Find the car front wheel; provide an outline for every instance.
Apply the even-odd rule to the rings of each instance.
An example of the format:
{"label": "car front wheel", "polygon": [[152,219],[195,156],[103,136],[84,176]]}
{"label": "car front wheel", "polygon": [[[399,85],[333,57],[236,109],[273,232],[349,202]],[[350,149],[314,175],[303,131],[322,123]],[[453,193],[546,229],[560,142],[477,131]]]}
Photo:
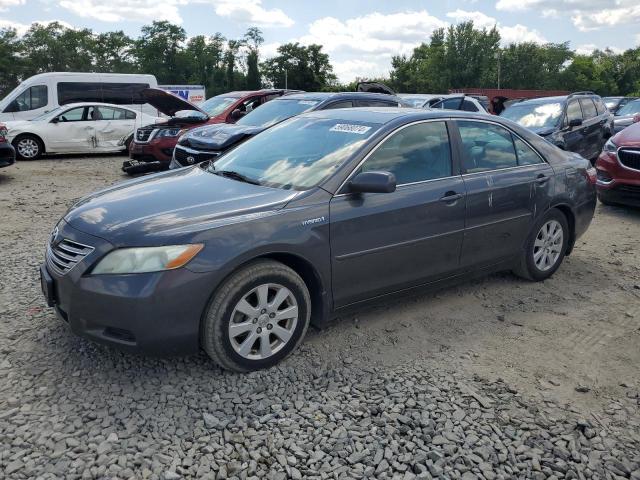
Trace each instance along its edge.
{"label": "car front wheel", "polygon": [[552,209],[548,212],[537,222],[528,239],[521,257],[519,266],[515,270],[515,274],[533,281],[539,281],[547,279],[558,269],[564,258],[569,240],[569,231],[567,219],[563,213],[556,209]]}
{"label": "car front wheel", "polygon": [[309,292],[303,280],[295,271],[281,263],[270,260],[260,260],[246,266],[230,276],[220,287],[213,296],[203,321],[201,336],[203,348],[212,359],[225,369],[242,372],[271,367],[280,361],[295,349],[303,338],[309,324],[311,304]]}
{"label": "car front wheel", "polygon": [[14,147],[19,158],[25,160],[34,160],[40,157],[43,151],[43,147],[41,141],[36,137],[32,135],[22,135],[13,142]]}

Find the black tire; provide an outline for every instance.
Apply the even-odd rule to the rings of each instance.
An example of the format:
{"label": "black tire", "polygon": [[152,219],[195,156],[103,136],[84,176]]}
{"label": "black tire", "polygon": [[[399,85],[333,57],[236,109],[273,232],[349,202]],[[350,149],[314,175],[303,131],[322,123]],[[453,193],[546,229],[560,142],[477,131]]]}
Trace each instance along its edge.
{"label": "black tire", "polygon": [[[34,135],[28,134],[23,134],[16,137],[12,143],[14,147],[16,152],[16,156],[21,160],[35,160],[39,158],[43,154],[44,150],[44,146],[41,139]],[[22,142],[27,142],[35,148],[34,154],[25,156],[20,151]]]}
{"label": "black tire", "polygon": [[[570,232],[568,222],[566,216],[559,210],[554,208],[545,213],[536,223],[531,231],[527,240],[518,265],[514,270],[515,274],[523,278],[533,281],[542,281],[552,276],[562,263],[567,250]],[[534,258],[534,255],[540,247],[535,247],[535,242],[541,232],[542,227],[552,221],[556,221],[560,226],[562,230],[562,242],[559,253],[557,258],[550,268],[544,270],[538,267]]]}
{"label": "black tire", "polygon": [[[305,334],[309,324],[311,309],[311,300],[306,284],[296,272],[282,263],[270,260],[257,260],[235,272],[219,287],[213,295],[204,317],[201,329],[201,345],[212,360],[225,369],[240,372],[244,372],[272,367],[286,357],[298,346]],[[229,328],[236,305],[252,290],[263,284],[275,284],[286,287],[295,298],[298,310],[297,323],[292,328],[292,335],[282,347],[270,357],[263,359],[251,359],[243,357],[233,347],[229,332]]]}

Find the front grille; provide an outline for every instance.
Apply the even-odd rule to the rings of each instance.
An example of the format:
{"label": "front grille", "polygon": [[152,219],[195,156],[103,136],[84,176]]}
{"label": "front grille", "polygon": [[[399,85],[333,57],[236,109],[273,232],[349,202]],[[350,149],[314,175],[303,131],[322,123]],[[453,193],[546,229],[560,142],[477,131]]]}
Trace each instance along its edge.
{"label": "front grille", "polygon": [[618,184],[615,189],[620,192],[626,194],[627,194],[635,196],[640,196],[640,186],[624,184]]}
{"label": "front grille", "polygon": [[154,127],[148,126],[146,127],[142,127],[137,129],[136,132],[136,141],[141,142],[147,142],[149,139],[154,129]]}
{"label": "front grille", "polygon": [[47,263],[54,271],[62,275],[67,273],[79,262],[95,249],[89,246],[78,243],[67,239],[63,239],[58,244],[49,244],[47,247],[46,257]]}
{"label": "front grille", "polygon": [[186,166],[192,165],[201,162],[212,159],[213,158],[219,156],[221,152],[199,151],[187,150],[178,146],[177,146],[174,151],[175,158],[181,165]]}
{"label": "front grille", "polygon": [[640,148],[638,149],[624,148],[623,150],[622,148],[618,150],[618,157],[621,164],[626,167],[631,169],[640,170]]}

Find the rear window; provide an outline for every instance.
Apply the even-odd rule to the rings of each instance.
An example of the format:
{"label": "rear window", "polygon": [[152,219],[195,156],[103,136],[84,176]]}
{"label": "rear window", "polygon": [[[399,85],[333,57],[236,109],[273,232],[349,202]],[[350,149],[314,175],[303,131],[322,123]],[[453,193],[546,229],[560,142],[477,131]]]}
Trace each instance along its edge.
{"label": "rear window", "polygon": [[142,90],[149,88],[149,84],[143,83],[115,83],[93,82],[59,82],[57,86],[58,100],[59,105],[64,105],[69,103],[84,102],[94,102],[118,104],[124,105],[141,104],[147,103],[142,99]]}

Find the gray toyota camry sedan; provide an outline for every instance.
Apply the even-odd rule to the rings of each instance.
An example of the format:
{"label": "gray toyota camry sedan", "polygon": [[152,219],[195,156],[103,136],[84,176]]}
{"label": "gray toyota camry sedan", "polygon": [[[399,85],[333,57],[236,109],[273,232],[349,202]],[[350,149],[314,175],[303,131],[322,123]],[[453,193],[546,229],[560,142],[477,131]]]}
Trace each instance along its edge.
{"label": "gray toyota camry sedan", "polygon": [[313,112],[296,117],[257,135],[214,161],[123,183],[85,197],[70,209],[53,229],[41,270],[42,287],[48,302],[75,333],[109,345],[152,354],[191,353],[202,347],[215,362],[230,370],[245,371],[272,366],[293,351],[311,323],[319,325],[347,307],[418,288],[439,286],[496,270],[509,270],[536,282],[551,277],[591,223],[595,205],[595,171],[586,159],[562,150],[506,119],[466,112],[360,108]]}

